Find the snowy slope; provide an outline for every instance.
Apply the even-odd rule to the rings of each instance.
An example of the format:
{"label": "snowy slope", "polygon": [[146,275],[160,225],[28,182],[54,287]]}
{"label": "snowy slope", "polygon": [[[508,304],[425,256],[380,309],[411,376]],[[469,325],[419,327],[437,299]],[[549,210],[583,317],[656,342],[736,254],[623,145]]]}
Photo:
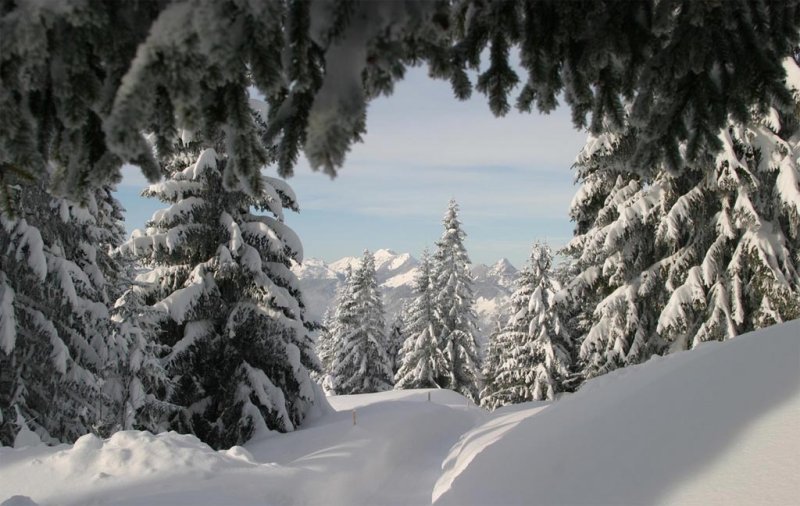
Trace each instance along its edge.
{"label": "snowy slope", "polygon": [[[105,441],[87,435],[75,444],[52,447],[0,448],[0,504],[12,495],[26,496],[40,505],[275,505],[482,504],[795,504],[800,492],[800,320],[720,343],[713,343],[591,380],[580,392],[551,403],[524,404],[486,413],[451,391],[433,390],[430,403],[424,390],[328,398],[334,409],[293,434],[275,435],[226,452],[216,452],[189,436],[124,431]],[[18,497],[7,504],[33,504]],[[357,425],[353,426],[352,409],[356,409]]]}
{"label": "snowy slope", "polygon": [[539,412],[533,407],[467,433],[449,455],[433,494],[435,504],[654,504],[797,504],[800,497],[800,320],[720,343],[708,343],[694,350],[660,358],[595,379],[578,392]]}
{"label": "snowy slope", "polygon": [[[298,432],[276,436],[217,453],[193,437],[169,433],[154,436],[145,432],[128,431],[118,433],[105,442],[91,435],[79,439],[74,446],[40,447],[21,449],[0,448],[0,504],[12,495],[24,495],[43,505],[230,505],[343,505],[429,504],[433,486],[440,474],[442,460],[462,433],[488,418],[488,414],[452,391],[432,391],[432,402],[427,401],[427,391],[416,390],[329,398],[335,411],[313,422]],[[352,409],[356,409],[357,425],[352,422]]]}
{"label": "snowy slope", "polygon": [[[503,314],[514,287],[517,271],[507,259],[502,259],[492,266],[477,264],[472,269],[475,280],[476,311],[478,315],[482,335],[488,336],[498,315]],[[360,262],[360,257],[344,257],[328,264],[318,259],[307,259],[300,265],[295,265],[292,270],[298,276],[307,306],[311,317],[321,321],[325,311],[334,299],[337,289],[343,280],[347,267],[356,268]],[[382,291],[387,324],[391,324],[402,309],[403,302],[411,298],[414,281],[418,271],[419,261],[408,253],[397,253],[388,249],[382,249],[374,252],[376,267],[376,277]]]}

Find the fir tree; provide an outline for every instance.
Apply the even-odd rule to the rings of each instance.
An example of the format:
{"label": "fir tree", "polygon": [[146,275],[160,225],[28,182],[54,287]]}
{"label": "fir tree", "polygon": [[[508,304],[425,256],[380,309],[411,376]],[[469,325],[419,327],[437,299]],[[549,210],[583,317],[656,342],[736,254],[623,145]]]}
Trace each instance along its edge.
{"label": "fir tree", "polygon": [[231,191],[223,188],[229,159],[212,149],[199,150],[197,142],[179,143],[169,166],[176,167],[165,182],[152,185],[143,193],[171,205],[155,213],[146,230],[135,232],[123,248],[152,269],[138,277],[146,302],[165,314],[159,329],[159,343],[168,347],[170,353],[164,358],[169,375],[176,382],[167,401],[182,407],[168,422],[172,429],[193,433],[216,449],[246,442],[254,433],[269,430],[291,431],[304,419],[317,395],[308,372],[319,369],[309,332],[314,326],[305,319],[305,309],[296,278],[289,269],[291,260],[302,261],[302,247],[296,235],[284,222],[284,209],[298,210],[295,195],[283,181],[261,175],[260,192]]}
{"label": "fir tree", "polygon": [[[578,273],[571,282],[565,300],[591,302],[577,319],[581,322],[580,355],[584,375],[590,377],[618,367],[640,362],[655,354],[687,349],[707,340],[718,340],[797,316],[800,281],[797,256],[800,191],[797,166],[798,132],[796,118],[771,108],[765,112],[754,111],[747,123],[732,122],[718,134],[722,152],[680,172],[635,167],[629,147],[638,130],[630,126],[625,132],[591,138],[578,161],[579,177],[585,184],[573,201],[572,214],[577,223],[576,236],[566,250],[573,256]],[[788,75],[799,75],[796,63],[785,59]],[[788,89],[800,86],[790,79]]]}
{"label": "fir tree", "polygon": [[437,381],[445,369],[445,359],[437,339],[437,325],[435,316],[434,295],[431,284],[431,260],[427,250],[423,253],[414,287],[414,298],[408,308],[406,315],[406,325],[403,331],[406,337],[400,352],[402,359],[399,369],[395,376],[396,380],[395,388],[400,389],[431,388],[441,388]]}
{"label": "fir tree", "polygon": [[332,392],[332,378],[330,373],[337,350],[342,346],[336,337],[344,335],[340,324],[348,324],[347,319],[341,319],[343,309],[351,306],[353,273],[352,266],[347,265],[343,280],[337,291],[331,306],[326,311],[323,321],[323,326],[317,340],[317,354],[320,360],[322,369],[317,375],[318,380],[325,392]]}
{"label": "fir tree", "polygon": [[[367,102],[391,91],[408,66],[426,62],[433,77],[449,80],[458,99],[469,98],[473,88],[468,71],[479,70],[475,88],[486,96],[494,114],[506,114],[514,97],[519,110],[553,111],[560,94],[571,109],[575,125],[600,132],[604,123],[620,129],[624,121],[623,100],[633,99],[631,122],[643,128],[634,148],[639,165],[653,166],[666,159],[673,169],[682,169],[682,157],[693,160],[723,147],[716,135],[731,115],[741,123],[752,106],[763,106],[777,97],[782,112],[788,114],[789,99],[781,85],[785,74],[778,60],[800,42],[800,2],[793,0],[764,4],[757,0],[733,0],[729,3],[666,0],[631,3],[606,0],[591,2],[509,1],[415,2],[336,1],[332,2],[163,2],[36,3],[8,2],[0,8],[4,48],[1,54],[0,117],[9,118],[0,133],[0,178],[14,171],[40,175],[47,160],[63,161],[53,184],[76,196],[117,176],[123,160],[136,163],[152,181],[162,175],[144,134],[152,134],[159,151],[167,147],[176,126],[196,131],[206,145],[212,145],[219,130],[229,132],[227,189],[234,191],[236,183],[260,191],[259,170],[265,161],[276,161],[280,175],[290,174],[302,149],[313,166],[334,174],[353,143],[360,141],[365,130]],[[269,101],[269,129],[258,134],[247,110],[247,89],[254,85]],[[519,53],[523,76],[508,62],[513,49]],[[52,68],[64,70],[53,80]]]}
{"label": "fir tree", "polygon": [[164,313],[146,304],[141,287],[133,286],[123,293],[112,308],[112,317],[115,327],[110,337],[109,353],[102,371],[103,381],[103,391],[110,401],[113,418],[106,420],[104,435],[109,435],[118,430],[148,430],[154,434],[168,429],[168,419],[179,407],[166,401],[174,387],[161,359],[168,351],[168,347],[159,342],[158,334],[165,319]]}
{"label": "fir tree", "polygon": [[396,317],[393,323],[391,324],[387,338],[387,351],[392,367],[393,375],[395,375],[399,369],[402,362],[402,351],[405,340],[404,333],[405,324],[404,315],[408,308],[404,306]]}
{"label": "fir tree", "polygon": [[[482,374],[484,382],[484,386],[480,393],[480,402],[482,407],[492,410],[504,404],[497,401],[499,386],[499,382],[498,373],[507,360],[510,351],[510,343],[505,342],[503,339],[509,336],[509,332],[504,332],[503,326],[497,321],[494,330],[490,333],[483,362]],[[524,269],[520,272],[520,276],[524,275]],[[514,305],[512,304],[511,310],[513,311]]]}
{"label": "fir tree", "polygon": [[327,371],[329,371],[335,350],[332,331],[334,327],[334,313],[330,307],[324,314],[322,325],[316,340],[316,352],[320,362],[321,372],[312,374],[312,377],[325,388],[328,383],[328,376]]}
{"label": "fir tree", "polygon": [[470,272],[470,262],[463,242],[466,236],[458,219],[458,206],[455,201],[451,200],[443,220],[444,232],[437,244],[437,249],[433,257],[431,290],[433,291],[436,340],[444,358],[444,368],[439,370],[435,381],[439,386],[456,391],[476,402],[478,398],[480,377],[480,359],[476,336],[477,332],[476,315],[473,308],[472,276]]}
{"label": "fir tree", "polygon": [[109,251],[120,238],[119,205],[112,196],[110,186],[94,190],[83,203],[55,197],[45,189],[45,181],[32,182],[19,179],[14,186],[18,200],[26,203],[24,213],[16,216],[0,215],[0,346],[0,444],[13,443],[18,415],[46,442],[69,442],[89,432],[100,430],[114,407],[103,394],[101,374],[110,354],[108,336],[114,331],[108,310],[110,285],[106,277],[114,273]]}
{"label": "fir tree", "polygon": [[552,279],[552,253],[547,245],[536,243],[531,252],[529,263],[521,272],[517,283],[518,287],[511,298],[512,312],[507,324],[489,340],[490,357],[485,368],[486,385],[481,394],[482,405],[492,409],[508,404],[537,400],[552,400],[563,388],[562,383],[569,374],[569,350],[571,343],[556,309],[555,296],[560,286]]}
{"label": "fir tree", "polygon": [[390,360],[386,350],[385,324],[381,296],[375,276],[374,257],[369,251],[365,251],[359,268],[353,273],[338,302],[333,338],[336,348],[329,372],[332,392],[339,395],[376,392],[391,389],[393,384],[393,379]]}

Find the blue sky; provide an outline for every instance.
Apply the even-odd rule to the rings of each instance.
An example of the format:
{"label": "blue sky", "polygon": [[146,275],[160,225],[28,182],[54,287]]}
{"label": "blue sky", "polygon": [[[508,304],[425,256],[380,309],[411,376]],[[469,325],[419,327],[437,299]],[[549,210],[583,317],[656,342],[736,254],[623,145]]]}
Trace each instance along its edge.
{"label": "blue sky", "polygon": [[[456,198],[461,208],[461,219],[467,235],[467,248],[473,263],[492,263],[504,256],[517,266],[523,265],[533,240],[542,239],[559,248],[570,238],[572,227],[566,212],[575,189],[571,166],[587,135],[573,129],[567,109],[562,108],[549,115],[509,113],[504,119],[492,116],[484,96],[477,94],[465,103],[454,99],[448,82],[430,80],[423,68],[411,69],[390,98],[379,98],[369,105],[365,142],[354,146],[336,179],[312,171],[302,158],[289,182],[300,200],[301,212],[287,214],[287,222],[303,239],[305,255],[331,261],[345,256],[358,255],[365,249],[388,248],[418,256],[425,246],[431,247],[441,234],[441,220],[450,198]],[[138,197],[145,182],[136,168],[125,168],[118,196],[127,210],[127,230],[141,227],[154,211],[164,206],[157,201]]]}

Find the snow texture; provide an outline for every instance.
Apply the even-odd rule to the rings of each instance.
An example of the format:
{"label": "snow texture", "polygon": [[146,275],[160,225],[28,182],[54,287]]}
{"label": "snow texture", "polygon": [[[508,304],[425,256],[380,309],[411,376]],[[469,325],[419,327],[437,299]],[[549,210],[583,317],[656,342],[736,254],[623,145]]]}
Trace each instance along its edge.
{"label": "snow texture", "polygon": [[283,505],[468,504],[674,504],[783,505],[795,503],[800,493],[796,472],[800,463],[800,435],[796,429],[800,410],[800,321],[794,321],[722,342],[716,342],[619,370],[588,382],[579,392],[550,403],[534,402],[502,408],[489,415],[457,394],[444,390],[395,391],[328,398],[333,408],[294,433],[270,435],[224,451],[214,451],[194,437],[170,432],[154,435],[147,432],[123,431],[105,440],[87,434],[72,445],[0,448],[0,501],[8,497],[8,504],[64,505],[101,504],[112,506],[191,504],[197,506],[271,504]]}

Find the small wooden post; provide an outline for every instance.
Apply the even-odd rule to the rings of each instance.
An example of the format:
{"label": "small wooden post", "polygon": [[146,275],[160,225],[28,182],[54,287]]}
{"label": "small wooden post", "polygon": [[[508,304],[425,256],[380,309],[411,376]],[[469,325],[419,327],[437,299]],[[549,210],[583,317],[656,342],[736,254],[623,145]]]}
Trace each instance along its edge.
{"label": "small wooden post", "polygon": [[427,401],[430,402],[431,400],[431,394],[430,390],[427,394]]}
{"label": "small wooden post", "polygon": [[354,409],[353,408],[352,413],[353,425],[355,426],[357,421],[356,414],[356,410]]}

